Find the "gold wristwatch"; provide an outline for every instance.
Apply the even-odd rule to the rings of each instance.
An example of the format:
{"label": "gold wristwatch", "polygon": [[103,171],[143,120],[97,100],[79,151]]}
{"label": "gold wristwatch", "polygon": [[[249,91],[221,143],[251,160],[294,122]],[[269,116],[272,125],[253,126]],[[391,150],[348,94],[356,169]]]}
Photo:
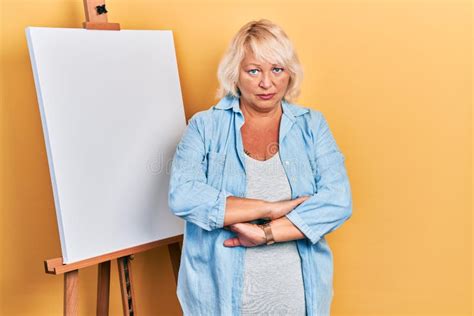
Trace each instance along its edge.
{"label": "gold wristwatch", "polygon": [[271,244],[275,243],[275,240],[274,240],[270,224],[269,222],[266,223],[258,225],[264,231],[266,239],[266,243],[267,245],[271,245]]}

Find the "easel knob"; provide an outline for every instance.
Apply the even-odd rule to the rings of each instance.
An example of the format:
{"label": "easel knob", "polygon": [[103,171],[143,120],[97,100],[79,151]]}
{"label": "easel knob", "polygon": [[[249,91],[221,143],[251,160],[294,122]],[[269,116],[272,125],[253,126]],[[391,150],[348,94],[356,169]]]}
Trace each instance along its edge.
{"label": "easel knob", "polygon": [[104,30],[120,30],[120,23],[108,23],[107,12],[108,14],[107,8],[106,10],[105,0],[84,0],[84,5],[86,20],[87,21],[83,23],[83,27],[87,29]]}

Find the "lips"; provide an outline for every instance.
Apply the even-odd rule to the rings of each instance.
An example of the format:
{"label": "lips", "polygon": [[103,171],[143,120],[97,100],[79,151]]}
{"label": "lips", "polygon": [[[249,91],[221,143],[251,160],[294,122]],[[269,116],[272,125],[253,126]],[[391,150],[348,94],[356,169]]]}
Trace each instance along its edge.
{"label": "lips", "polygon": [[257,94],[258,97],[262,99],[267,100],[271,99],[275,94]]}

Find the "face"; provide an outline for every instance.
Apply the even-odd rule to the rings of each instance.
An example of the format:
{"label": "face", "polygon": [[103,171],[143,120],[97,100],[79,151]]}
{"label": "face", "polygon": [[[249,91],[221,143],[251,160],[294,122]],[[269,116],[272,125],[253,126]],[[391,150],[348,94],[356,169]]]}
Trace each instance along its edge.
{"label": "face", "polygon": [[246,49],[246,54],[240,66],[239,79],[237,85],[241,93],[241,103],[254,109],[260,112],[267,112],[272,110],[279,106],[286,92],[289,83],[290,75],[286,69],[281,65],[256,60],[254,54]]}

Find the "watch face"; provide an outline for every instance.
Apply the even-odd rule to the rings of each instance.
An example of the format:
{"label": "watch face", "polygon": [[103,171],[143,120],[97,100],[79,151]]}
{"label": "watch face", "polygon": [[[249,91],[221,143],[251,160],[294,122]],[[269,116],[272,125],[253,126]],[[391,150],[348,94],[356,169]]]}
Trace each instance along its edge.
{"label": "watch face", "polygon": [[269,223],[271,220],[267,218],[261,218],[256,220],[252,223],[254,223],[262,225]]}

